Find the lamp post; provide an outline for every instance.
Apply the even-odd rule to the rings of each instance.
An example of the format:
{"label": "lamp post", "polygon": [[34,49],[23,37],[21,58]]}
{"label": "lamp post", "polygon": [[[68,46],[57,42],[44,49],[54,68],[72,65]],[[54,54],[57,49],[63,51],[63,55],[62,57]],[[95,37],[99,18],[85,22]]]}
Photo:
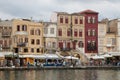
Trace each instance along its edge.
{"label": "lamp post", "polygon": [[12,49],[13,57],[14,60],[14,49]]}
{"label": "lamp post", "polygon": [[[72,39],[73,41],[72,30],[72,25],[73,27],[72,22],[72,13],[71,15],[71,20],[70,27],[71,39],[70,38],[71,42],[71,52],[72,50],[73,46]],[[71,55],[71,66],[72,64],[72,51],[70,55]]]}

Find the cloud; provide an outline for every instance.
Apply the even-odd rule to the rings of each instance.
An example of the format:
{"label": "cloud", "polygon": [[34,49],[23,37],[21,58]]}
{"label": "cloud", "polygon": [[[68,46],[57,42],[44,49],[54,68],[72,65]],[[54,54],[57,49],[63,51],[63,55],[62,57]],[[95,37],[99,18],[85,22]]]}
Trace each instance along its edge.
{"label": "cloud", "polygon": [[96,11],[99,12],[100,19],[104,18],[108,18],[106,17],[113,19],[111,18],[116,18],[120,17],[120,13],[119,9],[120,1],[118,0],[10,0],[4,1],[6,0],[0,0],[0,18],[6,19],[9,18],[7,19],[16,18],[28,18],[33,17],[33,19],[41,20],[41,19],[45,21],[51,20],[50,19],[50,15],[51,17],[52,12],[57,11],[73,13],[75,12],[79,12],[86,9],[91,9]]}

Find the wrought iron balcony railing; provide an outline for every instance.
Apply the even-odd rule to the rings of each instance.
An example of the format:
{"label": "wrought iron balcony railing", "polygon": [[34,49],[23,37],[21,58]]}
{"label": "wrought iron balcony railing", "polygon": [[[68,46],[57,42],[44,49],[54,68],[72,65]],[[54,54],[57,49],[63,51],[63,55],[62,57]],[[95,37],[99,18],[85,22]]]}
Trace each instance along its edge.
{"label": "wrought iron balcony railing", "polygon": [[26,47],[27,43],[23,42],[19,42],[21,43],[17,43],[17,47]]}

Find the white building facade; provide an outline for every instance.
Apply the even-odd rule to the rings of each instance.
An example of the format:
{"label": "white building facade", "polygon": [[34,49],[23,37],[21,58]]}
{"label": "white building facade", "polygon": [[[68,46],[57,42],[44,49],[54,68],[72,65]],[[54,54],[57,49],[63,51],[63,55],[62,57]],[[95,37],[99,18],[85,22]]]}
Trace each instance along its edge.
{"label": "white building facade", "polygon": [[107,24],[105,23],[99,22],[98,25],[98,53],[101,54],[99,53],[104,53],[105,51],[105,42],[106,32]]}
{"label": "white building facade", "polygon": [[44,35],[43,33],[44,39],[44,45],[46,49],[57,49],[57,27],[56,23],[47,22],[49,23],[46,22],[44,26]]}

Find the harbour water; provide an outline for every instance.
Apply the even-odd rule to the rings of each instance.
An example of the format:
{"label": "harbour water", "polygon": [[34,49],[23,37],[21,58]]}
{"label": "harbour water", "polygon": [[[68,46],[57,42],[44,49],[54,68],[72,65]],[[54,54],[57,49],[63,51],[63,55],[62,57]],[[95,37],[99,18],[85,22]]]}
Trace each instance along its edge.
{"label": "harbour water", "polygon": [[77,70],[79,69],[75,70],[73,70],[65,69],[67,70],[63,69],[65,70],[10,70],[0,71],[0,80],[120,80],[120,71],[118,70]]}

